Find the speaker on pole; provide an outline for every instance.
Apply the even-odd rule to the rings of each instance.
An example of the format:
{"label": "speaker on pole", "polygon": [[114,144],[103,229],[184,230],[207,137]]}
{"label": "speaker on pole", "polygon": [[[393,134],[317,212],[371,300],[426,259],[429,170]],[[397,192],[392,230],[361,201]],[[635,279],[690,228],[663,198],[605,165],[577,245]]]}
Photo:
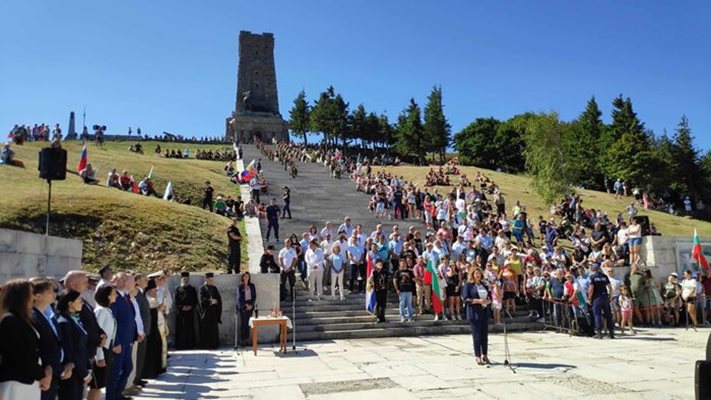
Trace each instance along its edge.
{"label": "speaker on pole", "polygon": [[67,151],[60,148],[43,148],[39,154],[39,164],[38,168],[40,173],[40,177],[49,181],[56,180],[66,180]]}

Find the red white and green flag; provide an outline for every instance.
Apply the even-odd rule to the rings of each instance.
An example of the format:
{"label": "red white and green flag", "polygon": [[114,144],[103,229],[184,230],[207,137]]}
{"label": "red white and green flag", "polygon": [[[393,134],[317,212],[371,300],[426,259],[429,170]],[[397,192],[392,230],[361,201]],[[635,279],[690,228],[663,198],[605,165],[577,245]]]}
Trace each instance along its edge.
{"label": "red white and green flag", "polygon": [[704,255],[703,251],[698,234],[696,229],[694,229],[693,243],[692,250],[692,258],[705,270],[709,270],[709,265],[708,261]]}
{"label": "red white and green flag", "polygon": [[427,263],[427,273],[431,274],[432,298],[432,306],[433,310],[437,315],[443,312],[444,297],[442,288],[440,287],[440,283],[439,279],[437,275],[437,270],[433,260],[430,259]]}

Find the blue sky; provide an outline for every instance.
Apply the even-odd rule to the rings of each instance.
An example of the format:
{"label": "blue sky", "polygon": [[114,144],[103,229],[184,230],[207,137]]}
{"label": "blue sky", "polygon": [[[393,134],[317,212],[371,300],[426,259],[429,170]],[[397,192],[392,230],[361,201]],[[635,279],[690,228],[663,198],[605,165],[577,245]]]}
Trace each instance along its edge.
{"label": "blue sky", "polygon": [[640,118],[659,135],[665,128],[671,134],[683,113],[688,116],[698,147],[711,150],[711,1],[505,1],[219,1],[139,0],[109,1],[3,0],[0,4],[0,38],[0,127],[7,130],[15,123],[67,123],[69,111],[81,112],[87,106],[87,124],[102,123],[118,134],[141,125],[144,133],[174,132],[192,135],[223,135],[225,118],[235,105],[238,31],[274,32],[276,40],[276,61],[281,113],[286,117],[294,97],[303,87],[311,100],[330,84],[354,107],[362,102],[368,111],[387,112],[393,121],[412,96],[423,106],[432,85],[442,85],[446,112],[455,133],[476,118],[492,116],[503,119],[525,111],[558,111],[565,120],[575,118],[594,94],[609,122],[612,99],[621,93],[631,98]]}

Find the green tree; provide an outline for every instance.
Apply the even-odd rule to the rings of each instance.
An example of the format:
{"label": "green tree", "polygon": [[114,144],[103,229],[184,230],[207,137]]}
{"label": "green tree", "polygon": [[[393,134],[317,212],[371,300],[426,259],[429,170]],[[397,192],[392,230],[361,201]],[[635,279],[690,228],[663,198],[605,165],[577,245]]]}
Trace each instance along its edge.
{"label": "green tree", "polygon": [[572,188],[574,176],[572,161],[566,156],[562,138],[565,127],[560,121],[557,113],[547,114],[543,113],[529,119],[526,135],[525,164],[528,171],[532,176],[531,186],[546,204],[552,204],[560,200],[564,195],[572,193]]}
{"label": "green tree", "polygon": [[442,91],[441,87],[434,86],[428,98],[428,102],[424,110],[424,132],[427,144],[439,153],[440,163],[444,163],[445,159],[446,151],[451,142],[451,127],[444,114],[442,100]]}
{"label": "green tree", "polygon": [[320,94],[318,99],[311,110],[310,121],[311,131],[324,133],[324,142],[329,143],[331,138],[335,135],[336,129],[334,122],[334,115],[335,115],[333,103],[335,96],[335,92],[333,87],[330,85],[328,89]]}
{"label": "green tree", "polygon": [[524,140],[529,119],[537,117],[531,112],[517,115],[502,123],[497,127],[493,142],[493,150],[497,155],[496,164],[491,168],[500,168],[505,171],[514,172],[522,172],[525,168],[525,159],[523,155],[525,147],[525,140]]}
{"label": "green tree", "polygon": [[454,135],[455,150],[459,153],[462,163],[469,164],[491,169],[496,168],[498,154],[494,145],[494,140],[498,128],[501,122],[493,117],[488,118],[478,118],[462,130]]}
{"label": "green tree", "polygon": [[421,109],[412,97],[409,105],[398,118],[397,139],[395,146],[396,150],[404,156],[413,156],[417,157],[419,166],[424,164],[424,157],[427,143],[424,139],[424,130],[421,115]]}
{"label": "green tree", "polygon": [[349,122],[351,133],[351,138],[360,140],[362,145],[368,138],[368,131],[370,127],[368,126],[367,121],[368,116],[366,113],[365,107],[361,103],[351,114],[349,117]]}
{"label": "green tree", "polygon": [[303,89],[298,95],[294,101],[294,104],[290,111],[289,129],[298,137],[302,137],[306,146],[307,142],[307,135],[310,130],[310,108],[306,99],[306,95]]}
{"label": "green tree", "polygon": [[332,106],[332,121],[331,123],[333,128],[332,137],[341,137],[343,146],[347,146],[350,135],[348,123],[349,115],[348,106],[349,108],[349,103],[345,102],[341,95],[339,94],[333,99]]}
{"label": "green tree", "polygon": [[654,180],[652,174],[657,173],[651,167],[658,164],[651,146],[651,139],[644,129],[644,125],[638,118],[633,109],[630,98],[622,99],[621,95],[612,102],[614,107],[612,123],[603,140],[616,139],[606,150],[602,158],[604,171],[610,179],[620,178],[630,182],[634,185],[645,185]]}
{"label": "green tree", "polygon": [[575,173],[575,182],[585,187],[602,187],[603,176],[600,167],[598,144],[604,132],[604,124],[601,118],[602,114],[594,97],[594,95],[588,102],[586,108],[572,124],[571,128],[566,136],[564,141],[567,148],[566,154],[574,159]]}
{"label": "green tree", "polygon": [[674,182],[672,185],[682,194],[688,194],[693,198],[698,198],[701,194],[704,187],[705,174],[701,162],[698,151],[693,144],[694,139],[686,116],[683,114],[677,127],[673,140],[673,145],[671,151],[671,165],[673,169]]}

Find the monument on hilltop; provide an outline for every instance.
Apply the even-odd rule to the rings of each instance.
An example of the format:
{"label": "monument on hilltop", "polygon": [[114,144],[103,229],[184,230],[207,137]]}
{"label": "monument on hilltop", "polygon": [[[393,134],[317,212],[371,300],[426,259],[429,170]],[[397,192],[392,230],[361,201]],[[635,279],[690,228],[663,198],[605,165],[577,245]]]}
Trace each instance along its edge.
{"label": "monument on hilltop", "polygon": [[254,34],[248,31],[241,31],[239,37],[239,56],[237,88],[235,108],[230,117],[226,118],[226,138],[237,140],[244,143],[251,143],[257,138],[266,141],[289,141],[287,124],[283,119],[279,111],[274,56],[274,37],[272,33]]}

